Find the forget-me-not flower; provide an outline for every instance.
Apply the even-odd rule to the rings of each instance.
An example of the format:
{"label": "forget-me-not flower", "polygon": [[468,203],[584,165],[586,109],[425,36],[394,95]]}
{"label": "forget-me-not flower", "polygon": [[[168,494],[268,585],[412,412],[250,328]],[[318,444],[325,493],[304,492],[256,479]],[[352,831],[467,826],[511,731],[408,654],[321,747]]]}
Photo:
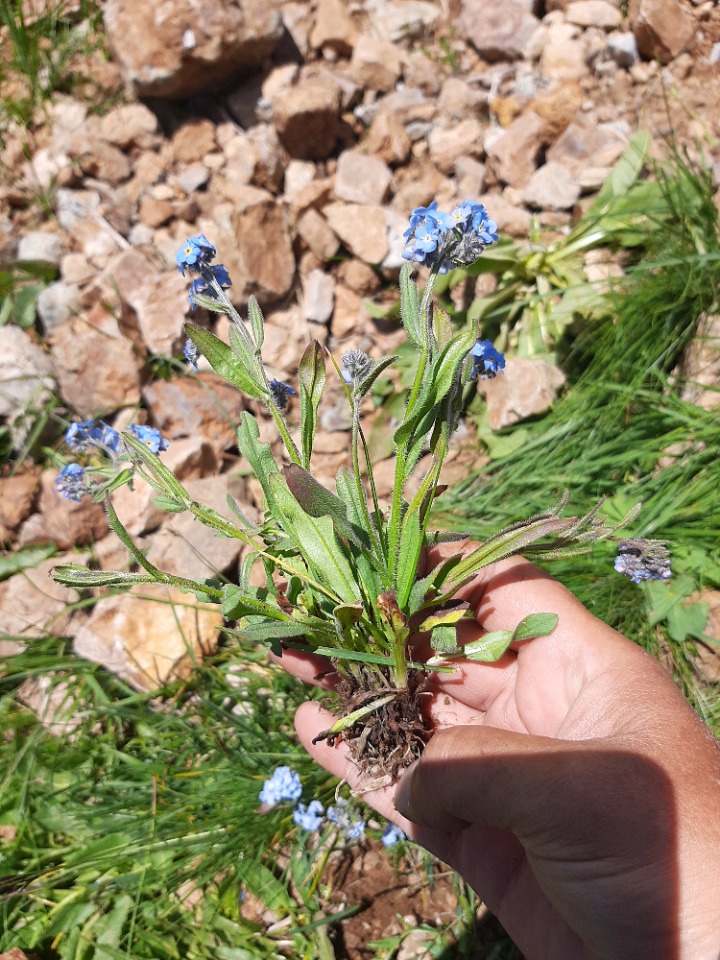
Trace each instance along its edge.
{"label": "forget-me-not flower", "polygon": [[279,766],[264,783],[259,795],[260,803],[269,807],[273,807],[283,801],[297,802],[302,794],[302,786],[299,775],[288,766]]}
{"label": "forget-me-not flower", "polygon": [[403,258],[428,266],[442,274],[455,267],[467,266],[475,262],[487,247],[498,240],[497,224],[489,218],[483,205],[473,201],[463,201],[449,214],[438,211],[437,204],[434,200],[429,206],[416,208],[410,215],[410,224],[404,235],[407,242]]}
{"label": "forget-me-not flower", "polygon": [[185,357],[192,367],[194,371],[198,372],[198,362],[200,355],[197,347],[191,338],[187,338],[183,352]]}
{"label": "forget-me-not flower", "polygon": [[672,576],[670,555],[664,542],[660,541],[641,538],[622,540],[618,545],[617,556],[614,563],[614,570],[630,578],[632,582],[637,583],[649,580],[663,580],[668,579]]}
{"label": "forget-me-not flower", "polygon": [[188,238],[185,243],[176,254],[176,260],[180,274],[184,276],[186,270],[193,272],[200,272],[202,264],[211,264],[217,252],[214,246],[202,232],[201,234]]}
{"label": "forget-me-not flower", "polygon": [[96,446],[112,456],[116,455],[121,449],[121,438],[119,433],[102,420],[90,420],[70,424],[65,433],[65,442],[74,452],[85,452],[90,446]]}
{"label": "forget-me-not flower", "polygon": [[60,475],[55,480],[57,491],[62,498],[76,502],[80,502],[89,491],[90,487],[85,480],[85,471],[83,467],[76,463],[70,463],[61,469]]}
{"label": "forget-me-not flower", "polygon": [[169,442],[163,437],[158,429],[147,426],[131,424],[128,428],[133,435],[153,453],[157,454],[162,451],[167,450],[169,446]]}
{"label": "forget-me-not flower", "polygon": [[506,361],[504,355],[497,350],[490,341],[478,338],[475,344],[470,351],[472,363],[471,377],[478,377],[482,379],[494,379],[498,372],[503,373]]}
{"label": "forget-me-not flower", "polygon": [[270,391],[273,399],[278,409],[285,410],[288,404],[289,397],[297,392],[289,385],[276,379],[272,379],[269,383]]}
{"label": "forget-me-not flower", "polygon": [[315,832],[321,828],[323,821],[323,815],[324,809],[322,803],[317,800],[313,800],[307,805],[303,803],[299,803],[293,814],[293,821],[300,827],[307,832]]}
{"label": "forget-me-not flower", "polygon": [[401,828],[394,824],[388,823],[381,836],[381,842],[386,847],[391,847],[401,840],[406,839],[406,834]]}
{"label": "forget-me-not flower", "polygon": [[327,814],[327,819],[332,823],[336,824],[345,839],[349,841],[355,841],[361,839],[365,831],[365,822],[355,813],[351,809],[347,801],[343,799],[339,799],[335,805],[328,807]]}

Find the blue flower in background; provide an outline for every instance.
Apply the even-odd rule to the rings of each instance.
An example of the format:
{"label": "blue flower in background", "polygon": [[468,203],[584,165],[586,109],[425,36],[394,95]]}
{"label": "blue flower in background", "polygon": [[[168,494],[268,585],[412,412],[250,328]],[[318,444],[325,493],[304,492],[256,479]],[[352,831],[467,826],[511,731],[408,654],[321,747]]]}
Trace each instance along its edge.
{"label": "blue flower in background", "polygon": [[221,264],[216,265],[203,265],[202,270],[202,275],[197,277],[191,282],[188,295],[188,299],[194,311],[198,305],[196,295],[202,295],[217,300],[217,294],[212,284],[213,279],[222,289],[228,288],[233,284],[225,266]]}
{"label": "blue flower in background", "polygon": [[288,766],[279,766],[264,783],[259,795],[260,803],[269,807],[273,807],[283,801],[297,802],[302,794],[302,787],[299,775]]}
{"label": "blue flower in background", "polygon": [[59,475],[55,480],[57,491],[62,498],[76,502],[80,502],[89,491],[89,487],[85,480],[85,469],[76,463],[71,463],[64,466]]}
{"label": "blue flower in background", "polygon": [[273,399],[277,407],[281,410],[285,410],[288,404],[289,396],[296,395],[296,391],[289,385],[276,379],[272,379],[269,383],[270,391]]}
{"label": "blue flower in background", "polygon": [[643,581],[652,580],[664,580],[672,577],[671,560],[667,547],[663,541],[650,540],[641,538],[620,541],[618,547],[617,556],[614,563],[614,570],[630,578],[632,582],[637,584]]}
{"label": "blue flower in background", "polygon": [[449,214],[437,211],[437,204],[434,200],[429,207],[418,207],[410,214],[410,225],[404,236],[407,242],[403,257],[431,268],[442,274],[455,267],[467,266],[476,261],[487,247],[498,240],[497,224],[489,218],[483,204],[471,201],[463,201]]}
{"label": "blue flower in background", "polygon": [[340,799],[334,806],[328,807],[327,813],[327,817],[330,822],[336,824],[345,839],[349,841],[355,841],[361,839],[365,831],[365,822],[355,813],[351,809],[347,801]]}
{"label": "blue flower in background", "polygon": [[303,803],[299,803],[293,814],[293,821],[300,827],[307,832],[315,832],[321,828],[323,821],[323,815],[324,809],[322,804],[317,800],[313,800],[307,806]]}
{"label": "blue flower in background", "polygon": [[198,372],[198,361],[200,354],[194,342],[189,338],[187,338],[183,352],[185,357],[192,367],[194,371]]}
{"label": "blue flower in background", "polygon": [[193,272],[200,272],[202,264],[210,264],[218,252],[203,233],[189,238],[176,254],[176,260],[180,274],[184,276],[187,269]]}
{"label": "blue flower in background", "polygon": [[119,433],[102,420],[89,420],[91,421],[78,422],[70,424],[65,433],[65,442],[74,452],[84,452],[91,446],[96,446],[112,455],[118,454],[121,446],[121,438]]}
{"label": "blue flower in background", "polygon": [[490,341],[478,338],[470,353],[473,362],[471,376],[483,379],[493,379],[500,372],[504,372],[506,362],[503,354],[496,350]]}
{"label": "blue flower in background", "polygon": [[399,827],[389,822],[385,828],[381,837],[382,844],[386,847],[394,846],[397,842],[406,838],[405,832]]}
{"label": "blue flower in background", "polygon": [[153,453],[157,454],[162,451],[167,450],[169,446],[169,442],[163,437],[158,429],[146,426],[131,424],[128,428],[133,435]]}

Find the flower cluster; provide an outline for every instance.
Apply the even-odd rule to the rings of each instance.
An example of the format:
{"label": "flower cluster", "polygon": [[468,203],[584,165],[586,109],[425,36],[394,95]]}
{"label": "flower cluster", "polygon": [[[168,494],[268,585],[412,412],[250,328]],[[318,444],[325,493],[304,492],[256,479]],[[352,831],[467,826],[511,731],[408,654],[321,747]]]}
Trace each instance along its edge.
{"label": "flower cluster", "polygon": [[666,580],[672,577],[671,561],[666,544],[662,541],[638,538],[620,541],[614,565],[616,571],[630,578],[633,583],[638,583],[649,580]]}
{"label": "flower cluster", "polygon": [[262,805],[271,808],[284,801],[298,802],[302,793],[302,786],[298,773],[287,766],[280,766],[273,772],[272,776],[265,781],[259,795],[259,800]]}
{"label": "flower cluster", "polygon": [[356,841],[363,837],[365,830],[365,822],[354,813],[347,801],[343,799],[339,799],[335,805],[328,808],[327,813],[328,820],[336,825],[346,840],[351,841]]}
{"label": "flower cluster", "polygon": [[403,234],[407,242],[403,255],[405,259],[426,265],[442,275],[452,268],[467,266],[475,262],[487,247],[498,241],[497,224],[490,219],[483,204],[471,201],[463,201],[449,214],[437,210],[437,202],[433,201],[428,207],[419,207],[411,212],[409,229]]}
{"label": "flower cluster", "polygon": [[344,381],[348,384],[362,380],[372,369],[374,364],[371,358],[364,351],[357,349],[350,349],[344,353],[342,359],[341,374]]}
{"label": "flower cluster", "polygon": [[184,276],[187,271],[197,275],[191,282],[188,297],[193,310],[198,306],[197,296],[202,296],[217,299],[218,289],[228,289],[233,284],[227,270],[222,264],[211,264],[218,252],[215,247],[203,233],[187,239],[185,243],[176,254],[176,260],[180,274]]}
{"label": "flower cluster", "polygon": [[503,373],[506,361],[504,355],[497,351],[490,341],[478,338],[470,353],[472,360],[471,378],[490,379],[495,378],[498,372]]}
{"label": "flower cluster", "polygon": [[290,385],[276,379],[272,379],[269,383],[269,386],[272,397],[279,410],[283,410],[287,409],[289,397],[297,393]]}
{"label": "flower cluster", "polygon": [[[73,452],[84,454],[95,448],[102,455],[109,458],[114,466],[121,461],[129,459],[128,451],[119,432],[102,420],[97,419],[72,423],[66,430],[64,439],[67,445]],[[98,486],[86,478],[87,468],[77,463],[70,463],[63,467],[55,482],[58,494],[64,499],[80,502],[85,495],[93,493]],[[155,427],[132,424],[127,429],[154,454],[168,449],[169,443]]]}

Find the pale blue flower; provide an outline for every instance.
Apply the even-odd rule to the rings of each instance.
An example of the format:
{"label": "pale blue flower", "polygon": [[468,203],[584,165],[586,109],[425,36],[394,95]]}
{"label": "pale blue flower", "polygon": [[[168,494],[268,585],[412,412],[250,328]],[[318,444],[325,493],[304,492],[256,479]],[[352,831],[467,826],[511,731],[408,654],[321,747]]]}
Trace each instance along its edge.
{"label": "pale blue flower", "polygon": [[184,275],[186,270],[193,272],[199,272],[202,264],[210,264],[218,252],[203,233],[189,238],[176,254],[176,260],[180,274]]}
{"label": "pale blue flower", "polygon": [[299,803],[293,814],[293,821],[300,827],[307,832],[316,832],[321,828],[323,821],[323,815],[324,809],[322,804],[317,800],[313,800],[307,806],[303,803]]}
{"label": "pale blue flower", "polygon": [[269,807],[273,807],[283,801],[297,802],[302,794],[302,787],[299,775],[288,766],[279,766],[264,783],[259,795],[260,803]]}
{"label": "pale blue flower", "polygon": [[389,823],[385,828],[381,837],[382,844],[386,847],[391,847],[401,840],[406,839],[406,834],[402,829],[394,824]]}
{"label": "pale blue flower", "polygon": [[64,466],[55,481],[58,494],[65,499],[76,502],[80,502],[86,494],[91,490],[85,479],[85,471],[83,467],[76,463],[71,463]]}
{"label": "pale blue flower", "polygon": [[133,435],[153,453],[157,454],[162,451],[167,450],[169,446],[169,442],[163,437],[158,429],[147,426],[131,424],[128,428]]}
{"label": "pale blue flower", "polygon": [[429,207],[418,207],[410,214],[410,225],[404,236],[407,242],[403,257],[408,260],[423,264],[442,274],[455,267],[467,266],[475,262],[487,247],[498,240],[497,224],[489,218],[483,205],[473,201],[463,201],[449,214],[437,211],[437,204],[434,200]]}
{"label": "pale blue flower", "polygon": [[186,359],[192,367],[194,371],[198,372],[198,361],[200,354],[196,345],[190,338],[187,338],[183,352]]}
{"label": "pale blue flower", "polygon": [[343,799],[339,799],[335,805],[328,807],[327,814],[327,819],[331,822],[337,825],[344,838],[349,841],[357,841],[363,837],[365,830],[365,823],[350,807],[347,801]]}
{"label": "pale blue flower", "polygon": [[498,372],[503,373],[506,363],[504,355],[497,350],[490,341],[478,338],[470,353],[473,362],[471,376],[483,379],[494,379]]}
{"label": "pale blue flower", "polygon": [[102,420],[90,420],[70,424],[65,433],[65,442],[74,452],[85,452],[90,446],[95,446],[113,456],[119,452],[121,445],[121,438],[119,433]]}

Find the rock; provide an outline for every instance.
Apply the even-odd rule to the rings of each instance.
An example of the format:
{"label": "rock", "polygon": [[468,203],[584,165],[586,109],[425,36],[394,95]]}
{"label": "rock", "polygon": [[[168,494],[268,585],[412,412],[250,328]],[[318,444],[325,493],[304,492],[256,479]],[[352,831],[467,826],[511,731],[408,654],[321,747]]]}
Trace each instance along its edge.
{"label": "rock", "polygon": [[354,48],[350,65],[350,71],[353,78],[359,86],[366,90],[389,92],[395,88],[401,73],[401,63],[398,49],[395,43],[364,33],[357,41]]}
{"label": "rock", "polygon": [[486,168],[484,164],[470,157],[461,157],[456,161],[454,172],[458,187],[458,195],[463,198],[475,198],[484,192],[486,173]]}
{"label": "rock", "polygon": [[456,163],[460,158],[468,156],[477,156],[482,153],[483,139],[483,127],[479,120],[469,118],[449,127],[434,126],[428,139],[430,156],[433,161],[442,172],[448,173],[452,172]]}
{"label": "rock", "polygon": [[172,155],[177,163],[192,163],[202,160],[206,155],[216,149],[216,134],[215,125],[208,119],[191,119],[182,125],[174,134],[171,141]]}
{"label": "rock", "polygon": [[627,140],[615,127],[608,124],[595,124],[586,115],[579,115],[566,129],[556,142],[547,152],[547,161],[562,163],[578,181],[583,172],[589,166],[596,167],[611,166],[622,154],[627,144]]}
{"label": "rock", "polygon": [[121,183],[130,177],[132,170],[129,157],[118,148],[97,138],[91,138],[81,134],[74,143],[70,151],[70,158],[76,162],[85,175],[115,185]]}
{"label": "rock", "polygon": [[[55,481],[60,472],[53,468],[42,472],[38,510],[42,520],[42,539],[55,542],[62,551],[92,543],[102,538],[108,531],[107,519],[103,505],[93,502],[88,496],[78,503],[61,498],[58,494]],[[39,537],[39,531],[35,531],[35,538]]]}
{"label": "rock", "polygon": [[371,15],[373,31],[379,36],[393,43],[404,40],[411,40],[426,37],[442,14],[437,5],[426,0],[383,0],[375,5]]}
{"label": "rock", "polygon": [[503,134],[493,142],[491,146],[486,145],[487,152],[492,161],[492,166],[499,179],[513,187],[521,187],[525,185],[534,171],[538,155],[546,140],[545,124],[541,117],[531,110],[515,119]]}
{"label": "rock", "polygon": [[556,162],[548,162],[536,170],[523,190],[523,201],[532,207],[539,209],[563,210],[572,209],[580,196],[580,187],[567,168]]}
{"label": "rock", "polygon": [[315,49],[329,50],[338,55],[346,57],[350,55],[357,40],[358,32],[344,0],[318,0],[315,16],[315,24],[309,36],[311,46]]}
{"label": "rock", "polygon": [[518,206],[502,195],[493,194],[479,197],[479,202],[484,203],[491,218],[497,222],[499,233],[517,237],[527,237],[532,223],[532,217],[526,210]]}
{"label": "rock", "polygon": [[103,116],[100,125],[100,135],[108,142],[124,150],[134,146],[143,149],[151,149],[157,146],[159,139],[159,127],[156,115],[144,105],[139,103],[129,103],[116,106]]}
{"label": "rock", "polygon": [[138,211],[138,216],[141,223],[152,228],[157,228],[168,222],[174,215],[174,208],[172,204],[169,200],[159,200],[155,198],[146,196],[141,200]]}
{"label": "rock", "polygon": [[367,153],[378,158],[391,166],[405,163],[410,155],[411,141],[404,127],[394,116],[381,112],[373,121],[363,142],[363,146]]}
{"label": "rock", "polygon": [[44,288],[38,296],[36,303],[37,312],[45,334],[50,334],[74,315],[80,307],[80,292],[78,286],[59,281]]}
{"label": "rock", "polygon": [[214,373],[201,372],[194,377],[178,377],[170,381],[157,381],[146,386],[143,391],[143,399],[151,411],[153,422],[171,442],[183,438],[199,438],[209,443],[218,457],[226,450],[235,446],[235,427],[244,408],[243,398],[239,391]]}
{"label": "rock", "polygon": [[705,314],[701,319],[695,336],[685,351],[679,372],[684,384],[682,392],[682,398],[707,410],[714,409],[720,405],[720,314]]}
{"label": "rock", "polygon": [[80,417],[90,418],[140,401],[140,373],[142,362],[131,342],[120,336],[110,336],[93,328],[82,315],[71,319],[56,330],[51,338],[51,351],[56,368],[60,393],[63,399]]}
{"label": "rock", "polygon": [[582,27],[596,27],[608,31],[618,28],[622,22],[622,14],[616,5],[606,0],[574,0],[567,5],[565,12],[565,18],[567,22]]}
{"label": "rock", "polygon": [[[237,563],[244,546],[240,539],[222,536],[214,529],[205,525],[188,511],[170,515],[161,529],[152,537],[147,556],[152,563],[165,572],[191,579],[212,578],[230,573],[232,567]],[[246,516],[253,520],[258,519],[252,505],[242,503],[245,492],[245,484],[242,478],[228,474],[216,476],[186,482],[185,486],[190,496],[197,502],[214,510],[224,518],[233,521],[233,515],[227,503],[228,494],[232,496]]]}
{"label": "rock", "polygon": [[40,468],[34,466],[23,472],[19,472],[14,475],[0,477],[0,526],[7,531],[15,531],[26,518],[30,514],[39,484]]}
{"label": "rock", "polygon": [[170,447],[160,455],[162,461],[181,482],[191,479],[196,479],[216,474],[219,470],[219,458],[212,445],[201,437],[195,436],[182,439],[175,439]]}
{"label": "rock", "polygon": [[295,272],[295,262],[290,235],[288,210],[265,191],[257,191],[246,206],[230,216],[234,235],[234,255],[239,268],[239,274],[230,273],[234,284],[230,292],[234,302],[245,302],[250,294],[255,295],[261,303],[278,301],[288,294],[292,286]]}
{"label": "rock", "polygon": [[156,273],[148,277],[134,289],[127,292],[127,301],[136,313],[138,325],[144,344],[151,353],[166,356],[172,356],[185,339],[183,328],[189,305],[187,298],[187,279],[182,277],[176,272]]}
{"label": "rock", "polygon": [[630,0],[629,17],[639,52],[646,60],[657,60],[664,64],[669,63],[692,41],[695,33],[695,21],[689,5],[683,0]]}
{"label": "rock", "polygon": [[552,405],[558,392],[565,382],[565,375],[559,368],[544,361],[519,358],[508,358],[504,375],[488,380],[478,382],[478,391],[486,397],[489,425],[494,430],[499,430],[532,416],[543,413]]}
{"label": "rock", "polygon": [[554,81],[550,87],[538,94],[531,102],[530,109],[539,115],[545,122],[545,131],[549,142],[554,142],[567,127],[580,109],[585,98],[583,90],[579,82],[575,80]]}
{"label": "rock", "polygon": [[201,604],[190,595],[164,585],[148,584],[138,590],[101,599],[94,607],[87,623],[80,627],[74,638],[73,649],[76,655],[100,664],[141,691],[152,691],[165,684],[189,677],[198,661],[216,649],[217,632],[222,623],[219,607],[211,604]]}
{"label": "rock", "polygon": [[355,150],[345,150],[338,159],[334,188],[335,195],[340,199],[352,203],[371,205],[379,205],[386,199],[392,177],[391,171],[383,161]]}
{"label": "rock", "polygon": [[458,24],[459,34],[472,44],[483,59],[491,62],[520,59],[523,55],[524,50],[540,22],[530,11],[529,5],[523,0],[464,0]]}
{"label": "rock", "polygon": [[60,274],[64,282],[69,285],[85,284],[95,276],[96,271],[81,253],[67,253],[62,259],[60,266]]}
{"label": "rock", "polygon": [[133,481],[132,489],[128,484],[113,492],[112,499],[113,505],[118,517],[128,532],[133,538],[147,534],[157,529],[168,514],[153,503],[153,498],[157,497],[159,492],[140,476],[136,476]]}
{"label": "rock", "polygon": [[708,611],[708,619],[703,631],[705,635],[715,641],[694,640],[697,654],[695,668],[702,679],[706,682],[716,684],[720,683],[720,591],[706,587],[689,598],[688,602],[706,604]]}
{"label": "rock", "polygon": [[25,331],[15,325],[5,324],[0,327],[0,354],[3,359],[2,388],[0,392],[0,415],[12,420],[23,415],[24,411],[39,410],[51,395],[54,385],[54,373],[52,359]]}
{"label": "rock", "polygon": [[71,614],[69,607],[81,598],[75,590],[64,587],[52,580],[50,575],[53,567],[66,563],[83,563],[88,559],[88,554],[69,553],[56,556],[9,578],[4,585],[5,589],[0,596],[0,636],[16,638],[37,637],[51,633],[62,635],[68,625]]}
{"label": "rock", "polygon": [[[72,733],[82,721],[76,714],[78,704],[71,681],[60,679],[60,674],[49,674],[47,675],[27,678],[19,687],[17,693],[18,700],[34,713],[51,735],[66,737]],[[9,956],[3,953],[0,958]]]}
{"label": "rock", "polygon": [[337,138],[337,127],[341,102],[341,91],[338,84],[319,77],[310,77],[302,80],[273,103],[273,122],[283,144],[291,157],[306,160],[324,159],[330,155],[335,146]]}
{"label": "rock", "polygon": [[336,255],[340,245],[340,241],[323,216],[315,209],[309,208],[297,220],[296,227],[298,234],[304,241],[315,256],[321,261],[329,260]]}
{"label": "rock", "polygon": [[612,33],[608,35],[607,42],[607,49],[608,53],[614,62],[619,66],[625,68],[629,68],[638,62],[639,57],[637,43],[634,34],[630,32],[624,33]]}
{"label": "rock", "polygon": [[323,212],[330,226],[353,255],[371,264],[381,263],[388,252],[386,217],[385,211],[382,207],[338,202],[324,206]]}
{"label": "rock", "polygon": [[567,23],[558,23],[550,26],[540,59],[539,67],[541,75],[545,78],[564,81],[578,79],[588,76],[590,71],[586,61],[586,52],[582,40],[577,37],[577,28]]}
{"label": "rock", "polygon": [[66,250],[65,240],[60,234],[49,231],[31,231],[21,236],[18,243],[17,254],[17,260],[59,265]]}
{"label": "rock", "polygon": [[344,261],[338,265],[336,272],[337,279],[356,293],[363,296],[368,296],[378,291],[380,287],[379,277],[371,267],[361,261],[354,259]]}
{"label": "rock", "polygon": [[333,314],[331,329],[334,341],[342,341],[357,334],[359,326],[364,325],[360,296],[357,293],[340,284],[335,288],[335,308]]}
{"label": "rock", "polygon": [[303,297],[302,304],[304,317],[309,323],[326,324],[332,316],[334,303],[335,280],[332,275],[317,269],[312,271],[304,278],[303,287]]}
{"label": "rock", "polygon": [[191,0],[166,0],[161,4],[148,4],[138,0],[108,0],[104,7],[104,17],[108,40],[121,67],[127,83],[131,84],[139,96],[168,97],[184,97],[209,89],[219,80],[238,71],[249,72],[269,57],[283,33],[277,3],[266,0],[243,0],[242,5],[226,4],[219,0],[206,0],[201,15]]}
{"label": "rock", "polygon": [[211,176],[211,172],[205,164],[198,162],[194,162],[178,169],[175,175],[175,180],[186,194],[191,195],[195,193],[206,185]]}
{"label": "rock", "polygon": [[293,306],[287,310],[278,310],[270,312],[266,317],[265,340],[263,351],[267,366],[272,370],[272,375],[282,380],[295,381],[300,360],[309,342],[318,338],[321,332],[317,326],[310,327],[298,307]]}
{"label": "rock", "polygon": [[287,201],[291,203],[295,203],[296,199],[315,178],[317,171],[317,165],[311,161],[294,160],[290,160],[285,170],[284,187],[284,195]]}

